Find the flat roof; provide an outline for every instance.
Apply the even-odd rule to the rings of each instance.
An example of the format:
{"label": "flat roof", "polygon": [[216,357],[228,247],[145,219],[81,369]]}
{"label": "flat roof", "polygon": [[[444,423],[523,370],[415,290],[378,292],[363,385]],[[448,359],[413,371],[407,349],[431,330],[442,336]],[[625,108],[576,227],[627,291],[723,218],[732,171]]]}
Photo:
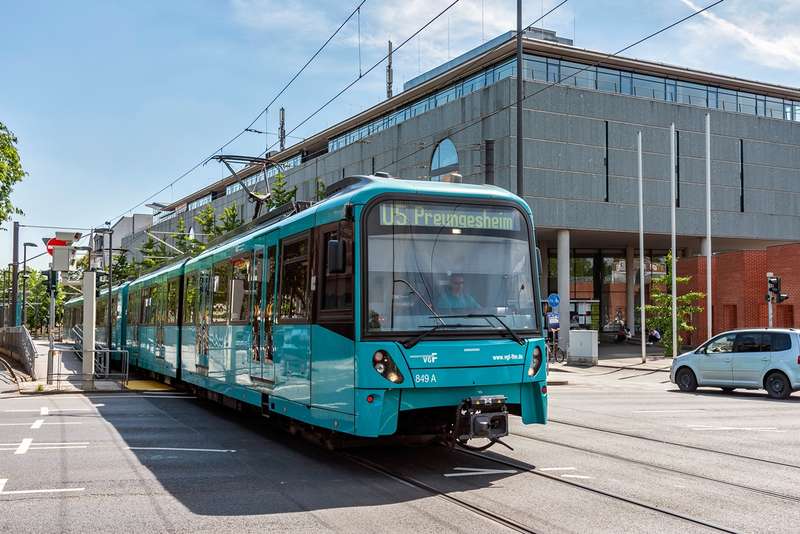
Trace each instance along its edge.
{"label": "flat roof", "polygon": [[[327,147],[328,140],[343,134],[429,94],[433,93],[458,79],[466,77],[489,65],[515,55],[515,32],[511,31],[491,40],[457,58],[411,80],[415,83],[402,92],[297,143],[274,155],[275,161],[283,161],[302,153],[315,153]],[[786,98],[800,101],[800,88],[765,83],[726,75],[712,73],[653,61],[619,56],[564,44],[530,37],[532,33],[524,36],[523,47],[525,52],[570,60],[576,60],[613,68],[622,69],[736,90],[741,90],[779,98]],[[251,167],[217,181],[168,205],[163,211],[171,211],[194,200],[223,189],[239,180],[260,172],[260,167]]]}

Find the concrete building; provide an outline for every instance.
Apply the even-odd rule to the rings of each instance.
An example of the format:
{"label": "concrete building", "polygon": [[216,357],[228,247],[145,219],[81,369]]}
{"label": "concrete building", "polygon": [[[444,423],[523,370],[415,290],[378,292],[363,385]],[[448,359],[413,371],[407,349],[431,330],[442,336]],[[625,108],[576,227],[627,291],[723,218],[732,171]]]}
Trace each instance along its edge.
{"label": "concrete building", "polygon": [[[759,250],[800,240],[800,90],[578,48],[549,32],[530,30],[524,38],[524,197],[533,210],[544,267],[541,281],[543,293],[558,292],[562,300],[562,325],[569,314],[573,328],[614,329],[621,323],[638,324],[638,231],[636,134],[642,131],[643,143],[646,294],[651,276],[663,273],[670,233],[670,123],[677,125],[677,252],[682,270],[704,250],[705,218],[704,120],[707,112],[711,115],[712,225],[713,252]],[[516,155],[514,34],[510,32],[408,82],[398,94],[272,156],[286,166],[289,184],[297,186],[300,200],[313,197],[318,179],[328,185],[348,175],[381,172],[412,180],[462,180],[468,183],[488,183],[516,191]],[[248,221],[253,210],[233,175],[164,207],[153,228],[173,232],[180,217],[190,229],[196,225],[192,217],[208,203],[220,214],[224,206],[235,205]],[[263,192],[264,174],[252,169],[240,173],[249,185]],[[142,232],[123,240],[123,247],[134,250],[145,240]],[[266,171],[271,181],[277,168]]]}

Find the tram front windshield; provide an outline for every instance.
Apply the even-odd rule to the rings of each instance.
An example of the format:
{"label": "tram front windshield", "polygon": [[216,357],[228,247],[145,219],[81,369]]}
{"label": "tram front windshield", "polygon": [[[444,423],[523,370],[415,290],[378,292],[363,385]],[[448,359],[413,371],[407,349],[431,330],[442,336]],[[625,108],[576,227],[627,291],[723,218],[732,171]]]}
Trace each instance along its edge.
{"label": "tram front windshield", "polygon": [[516,331],[527,331],[536,329],[536,320],[529,230],[526,220],[520,211],[512,207],[489,205],[390,200],[375,205],[367,215],[367,333],[427,331],[436,326],[437,332],[472,334],[480,330],[491,330],[502,334],[508,327]]}

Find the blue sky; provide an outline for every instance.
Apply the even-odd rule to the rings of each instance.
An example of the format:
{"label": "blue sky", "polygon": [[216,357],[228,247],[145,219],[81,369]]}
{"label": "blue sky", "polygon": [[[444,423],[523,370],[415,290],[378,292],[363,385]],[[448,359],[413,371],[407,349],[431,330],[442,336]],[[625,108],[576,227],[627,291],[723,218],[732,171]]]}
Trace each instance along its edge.
{"label": "blue sky", "polygon": [[[0,24],[0,118],[19,138],[23,164],[30,175],[16,189],[12,199],[25,211],[22,224],[91,227],[127,211],[201,160],[246,126],[347,15],[359,1],[265,0],[84,1],[66,2],[29,0],[5,3]],[[627,55],[791,86],[800,86],[800,36],[795,30],[800,11],[798,2],[728,0],[706,17],[698,17],[632,50]],[[666,0],[654,2],[571,0],[544,21],[544,26],[576,41],[576,46],[612,52],[687,14],[710,0]],[[515,0],[461,0],[453,9],[395,55],[395,92],[403,82],[515,26]],[[265,123],[263,117],[255,127],[277,132],[277,107],[286,106],[288,131],[358,75],[358,30],[355,18],[275,105]],[[363,71],[384,56],[387,38],[399,44],[452,0],[366,1],[361,12],[361,62]],[[305,137],[380,101],[385,96],[383,65],[294,134]],[[222,177],[221,166],[210,162],[155,198],[169,202]],[[234,153],[259,153],[265,146],[264,136],[247,133],[225,150]],[[557,3],[553,0],[524,0],[524,20],[531,21]],[[10,232],[0,232],[0,266],[11,261]],[[21,239],[38,243],[49,231],[25,229]]]}

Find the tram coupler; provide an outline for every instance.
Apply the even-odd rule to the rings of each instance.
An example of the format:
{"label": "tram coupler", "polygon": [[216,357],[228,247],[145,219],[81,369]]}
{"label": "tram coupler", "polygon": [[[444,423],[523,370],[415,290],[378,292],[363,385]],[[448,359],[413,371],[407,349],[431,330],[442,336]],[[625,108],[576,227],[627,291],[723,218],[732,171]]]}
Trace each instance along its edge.
{"label": "tram coupler", "polygon": [[465,442],[474,438],[484,438],[495,442],[500,438],[508,435],[508,415],[505,396],[487,396],[471,397],[461,402],[458,409],[455,434],[459,442]]}

